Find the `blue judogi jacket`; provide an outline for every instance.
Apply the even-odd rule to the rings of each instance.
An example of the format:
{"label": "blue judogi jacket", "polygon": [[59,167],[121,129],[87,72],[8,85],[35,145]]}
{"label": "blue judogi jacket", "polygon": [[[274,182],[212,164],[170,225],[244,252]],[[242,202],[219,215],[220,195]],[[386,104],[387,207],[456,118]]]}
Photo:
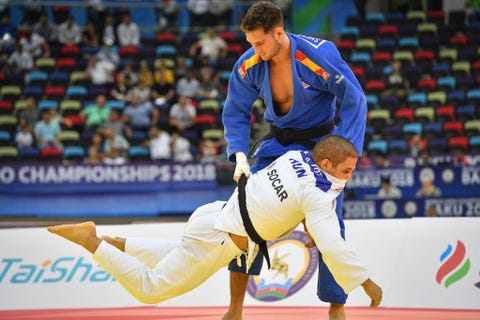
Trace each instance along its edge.
{"label": "blue judogi jacket", "polygon": [[[341,57],[335,45],[330,41],[306,36],[287,33],[290,39],[293,74],[293,101],[291,109],[287,114],[281,116],[276,114],[271,93],[269,63],[261,60],[260,56],[256,55],[253,48],[248,49],[239,59],[235,65],[229,81],[228,93],[223,112],[223,122],[225,130],[225,138],[228,144],[227,152],[230,161],[235,161],[235,152],[249,153],[250,124],[254,102],[258,98],[262,98],[266,106],[264,117],[266,122],[280,128],[286,128],[294,130],[302,130],[327,124],[334,119],[337,99],[339,103],[339,116],[341,120],[332,133],[342,135],[354,144],[358,152],[362,154],[366,122],[367,107],[365,95],[358,81],[348,65]],[[254,155],[255,158],[270,158],[277,157],[290,150],[306,150],[304,146],[295,143],[284,147],[273,137],[262,142]]]}

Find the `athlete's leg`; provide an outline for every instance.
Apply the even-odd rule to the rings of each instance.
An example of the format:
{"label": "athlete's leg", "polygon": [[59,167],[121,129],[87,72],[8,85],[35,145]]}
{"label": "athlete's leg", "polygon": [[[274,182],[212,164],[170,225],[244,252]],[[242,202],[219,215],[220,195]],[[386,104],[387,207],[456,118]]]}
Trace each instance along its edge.
{"label": "athlete's leg", "polygon": [[234,257],[242,253],[226,232],[218,231],[213,228],[215,219],[223,204],[214,203],[202,207],[192,214],[195,218],[188,223],[181,241],[152,269],[147,267],[144,263],[102,240],[96,236],[95,225],[91,222],[81,224],[52,227],[48,230],[85,247],[85,248],[94,254],[94,259],[128,291],[139,300],[145,303],[157,303],[184,293],[191,290],[202,283],[220,268],[226,265]]}
{"label": "athlete's leg", "polygon": [[245,295],[250,275],[259,275],[263,262],[263,256],[259,253],[254,260],[249,270],[248,274],[246,273],[245,262],[245,255],[240,256],[240,266],[238,265],[237,258],[231,261],[228,268],[230,272],[230,303],[228,311],[222,318],[222,320],[241,320]]}
{"label": "athlete's leg", "polygon": [[[243,255],[241,260],[240,267],[237,262],[236,259],[231,262],[228,268],[230,272],[230,303],[228,311],[222,318],[222,320],[241,320],[245,295],[250,275],[258,275],[261,270],[263,262],[263,256],[259,253],[250,267],[248,275],[246,272],[245,261]],[[260,158],[252,165],[251,170],[252,173],[256,172],[268,166],[276,158]]]}
{"label": "athlete's leg", "polygon": [[107,236],[102,236],[101,239],[104,240],[124,252],[138,259],[151,268],[152,268],[164,258],[176,245],[177,241],[175,241],[164,239],[142,238],[138,237],[121,238],[119,237],[111,238]]}
{"label": "athlete's leg", "polygon": [[[327,266],[324,262],[320,252],[319,263],[318,288],[317,294],[321,301],[330,302],[329,315],[329,320],[345,320],[345,312],[344,305],[346,302],[348,296],[336,282]],[[337,198],[336,211],[340,227],[340,231],[343,238],[345,238],[345,228],[342,215],[343,191]]]}

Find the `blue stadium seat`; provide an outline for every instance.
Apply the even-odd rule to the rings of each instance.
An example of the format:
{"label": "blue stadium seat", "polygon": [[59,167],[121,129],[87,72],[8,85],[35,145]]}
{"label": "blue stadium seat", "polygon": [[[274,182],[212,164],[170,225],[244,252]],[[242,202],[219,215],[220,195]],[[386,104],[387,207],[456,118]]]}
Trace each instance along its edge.
{"label": "blue stadium seat", "polygon": [[407,97],[407,102],[413,107],[421,107],[426,105],[427,97],[426,93],[420,92],[416,92],[418,93],[410,93]]}
{"label": "blue stadium seat", "polygon": [[389,155],[398,155],[407,156],[408,154],[409,149],[407,141],[403,140],[393,140],[388,143],[388,151]]}
{"label": "blue stadium seat", "polygon": [[111,109],[116,109],[122,111],[125,107],[126,104],[125,101],[121,100],[108,100],[105,105]]}
{"label": "blue stadium seat", "polygon": [[11,136],[12,136],[10,132],[8,131],[2,131],[4,130],[0,131],[0,146],[4,146],[11,145],[12,143]]}
{"label": "blue stadium seat", "polygon": [[423,127],[421,123],[417,123],[413,122],[415,123],[408,123],[404,124],[402,130],[405,137],[408,141],[413,135],[417,134],[421,136],[423,131]]}
{"label": "blue stadium seat", "polygon": [[27,85],[38,86],[45,86],[48,81],[48,73],[43,71],[32,71],[27,74],[26,81]]}
{"label": "blue stadium seat", "polygon": [[65,146],[63,153],[63,157],[65,160],[76,161],[81,161],[86,157],[86,153],[84,148],[80,146],[67,146],[66,148]]}
{"label": "blue stadium seat", "polygon": [[446,77],[441,77],[437,79],[437,87],[439,90],[443,90],[449,92],[454,91],[456,87],[456,80],[454,77],[450,76],[444,76]]}
{"label": "blue stadium seat", "polygon": [[469,120],[473,120],[475,118],[476,110],[474,106],[470,105],[465,105],[457,107],[456,112],[456,117],[458,121],[465,122]]}
{"label": "blue stadium seat", "polygon": [[146,161],[150,160],[150,153],[148,148],[143,146],[131,146],[129,150],[129,159],[132,161]]}
{"label": "blue stadium seat", "polygon": [[443,132],[443,124],[439,122],[432,122],[424,125],[423,132],[423,137],[428,140],[430,140],[436,138],[441,137]]}
{"label": "blue stadium seat", "polygon": [[388,142],[385,140],[373,140],[367,143],[367,151],[373,153],[374,153],[378,152],[383,154],[387,154],[388,150]]}
{"label": "blue stadium seat", "polygon": [[37,108],[40,110],[54,109],[58,110],[59,106],[59,104],[57,101],[53,100],[42,100],[38,102]]}
{"label": "blue stadium seat", "polygon": [[40,159],[40,149],[35,147],[30,147],[32,148],[19,148],[18,151],[18,155],[20,160],[23,161],[39,161]]}

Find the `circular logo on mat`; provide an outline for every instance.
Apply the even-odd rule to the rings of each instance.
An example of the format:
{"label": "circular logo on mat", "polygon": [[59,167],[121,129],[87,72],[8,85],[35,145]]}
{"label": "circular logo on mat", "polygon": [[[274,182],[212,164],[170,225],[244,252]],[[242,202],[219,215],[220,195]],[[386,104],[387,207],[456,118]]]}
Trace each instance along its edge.
{"label": "circular logo on mat", "polygon": [[284,238],[274,241],[268,241],[268,248],[271,264],[270,271],[265,261],[264,261],[261,273],[257,276],[251,276],[248,283],[247,292],[254,298],[266,302],[271,302],[281,300],[296,293],[308,282],[318,269],[318,262],[319,258],[317,246],[309,249],[304,246],[309,240],[305,232],[299,231],[293,231],[291,234]]}

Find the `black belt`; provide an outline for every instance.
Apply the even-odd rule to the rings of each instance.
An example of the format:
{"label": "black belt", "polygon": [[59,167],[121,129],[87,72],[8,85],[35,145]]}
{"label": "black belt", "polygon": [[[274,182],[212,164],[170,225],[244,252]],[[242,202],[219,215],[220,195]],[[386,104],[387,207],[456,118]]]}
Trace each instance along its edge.
{"label": "black belt", "polygon": [[261,139],[254,144],[251,149],[249,153],[251,156],[260,142],[267,139],[274,138],[278,140],[281,145],[285,146],[290,145],[294,143],[297,143],[301,145],[310,149],[313,149],[315,142],[311,139],[319,138],[328,134],[334,129],[335,125],[334,119],[328,123],[324,125],[319,127],[315,127],[303,130],[294,130],[286,128],[285,129],[277,127],[271,124],[270,125],[270,131]]}
{"label": "black belt", "polygon": [[266,241],[262,239],[260,235],[255,230],[249,215],[246,204],[246,194],[245,189],[247,181],[246,175],[242,174],[239,179],[238,184],[238,193],[239,207],[242,219],[247,233],[251,240],[252,240],[259,245],[259,250],[265,258],[267,262],[268,268],[270,270],[270,262],[267,245]]}

